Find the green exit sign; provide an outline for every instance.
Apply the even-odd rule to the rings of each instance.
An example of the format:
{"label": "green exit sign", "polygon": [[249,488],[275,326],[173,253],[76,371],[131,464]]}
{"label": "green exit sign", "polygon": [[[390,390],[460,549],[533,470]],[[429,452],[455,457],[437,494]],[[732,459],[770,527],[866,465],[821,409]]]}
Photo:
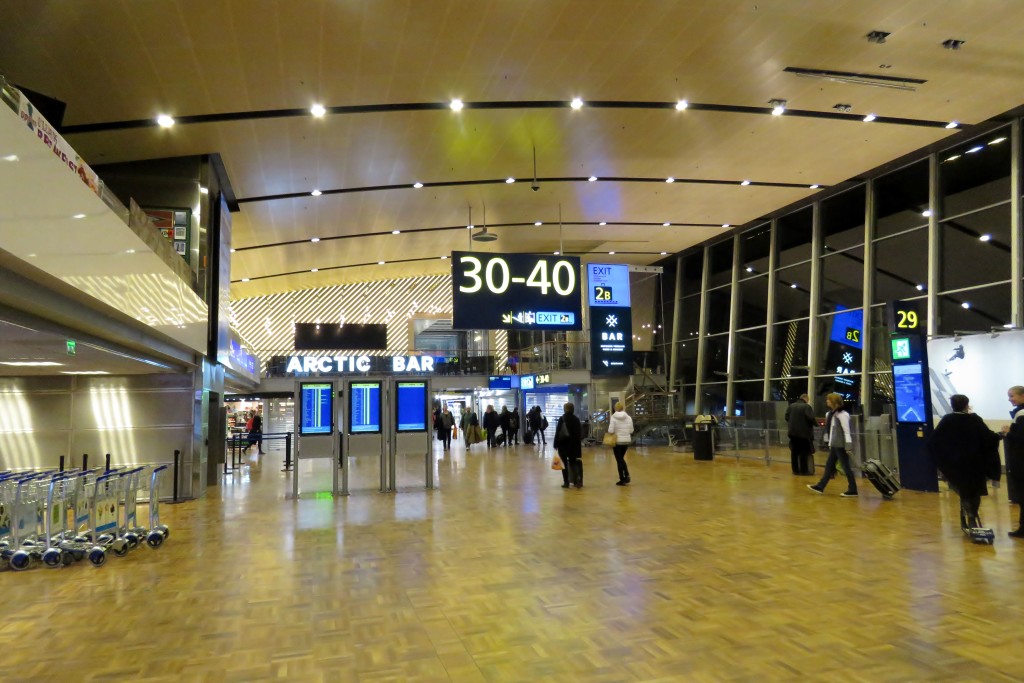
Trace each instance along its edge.
{"label": "green exit sign", "polygon": [[893,360],[902,360],[909,359],[911,355],[910,341],[909,338],[894,338],[891,343],[892,345],[892,356]]}
{"label": "green exit sign", "polygon": [[72,356],[76,355],[77,345],[76,341],[72,340],[67,340],[66,345],[67,355]]}

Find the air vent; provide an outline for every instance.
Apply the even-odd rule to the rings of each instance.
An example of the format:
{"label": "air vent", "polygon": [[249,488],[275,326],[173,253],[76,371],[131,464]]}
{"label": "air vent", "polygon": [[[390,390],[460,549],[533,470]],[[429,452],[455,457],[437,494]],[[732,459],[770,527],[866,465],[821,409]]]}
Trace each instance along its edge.
{"label": "air vent", "polygon": [[821,79],[841,83],[851,84],[911,91],[916,91],[916,86],[924,84],[926,80],[913,78],[876,74],[838,71],[823,69],[813,69],[797,67],[785,67],[784,72],[791,73],[801,77]]}

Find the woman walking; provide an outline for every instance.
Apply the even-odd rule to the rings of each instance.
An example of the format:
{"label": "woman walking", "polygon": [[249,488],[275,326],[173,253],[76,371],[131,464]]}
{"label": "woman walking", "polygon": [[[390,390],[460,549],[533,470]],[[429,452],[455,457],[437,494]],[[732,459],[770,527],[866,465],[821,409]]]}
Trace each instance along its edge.
{"label": "woman walking", "polygon": [[563,477],[563,488],[569,488],[572,483],[579,489],[583,487],[583,474],[581,457],[582,453],[582,429],[580,419],[574,415],[574,403],[564,403],[564,413],[558,420],[556,426],[556,432],[553,444],[564,466],[562,471]]}
{"label": "woman walking", "polygon": [[807,486],[810,490],[822,495],[828,483],[835,474],[837,460],[842,466],[848,482],[848,488],[840,497],[857,497],[858,493],[856,481],[851,464],[851,457],[853,445],[849,413],[845,410],[843,397],[836,393],[832,393],[827,396],[826,401],[829,411],[826,416],[825,441],[829,448],[829,453],[823,476],[817,484]]}
{"label": "woman walking", "polygon": [[616,485],[623,486],[630,483],[630,475],[625,460],[625,454],[631,442],[631,435],[634,430],[632,418],[624,410],[624,405],[619,401],[615,406],[615,412],[610,416],[608,431],[616,436],[616,444],[613,448],[619,479]]}

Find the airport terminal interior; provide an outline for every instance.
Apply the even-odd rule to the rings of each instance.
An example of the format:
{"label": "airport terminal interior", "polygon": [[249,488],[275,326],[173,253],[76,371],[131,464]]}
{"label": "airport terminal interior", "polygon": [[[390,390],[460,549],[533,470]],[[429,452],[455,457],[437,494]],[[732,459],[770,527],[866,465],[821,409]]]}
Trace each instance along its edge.
{"label": "airport terminal interior", "polygon": [[313,682],[1024,681],[1024,542],[1022,538],[1024,407],[1024,42],[1024,5],[1006,0],[725,0],[598,2],[587,0],[380,0],[97,2],[6,3],[0,14],[0,645],[7,681],[309,681]]}

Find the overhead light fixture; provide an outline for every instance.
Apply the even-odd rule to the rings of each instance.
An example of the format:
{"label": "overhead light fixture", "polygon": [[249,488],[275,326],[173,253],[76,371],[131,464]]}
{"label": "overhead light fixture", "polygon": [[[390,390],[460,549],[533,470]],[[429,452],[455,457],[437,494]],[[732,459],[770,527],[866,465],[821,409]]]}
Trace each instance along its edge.
{"label": "overhead light fixture", "polygon": [[165,114],[160,114],[156,117],[156,121],[159,126],[163,128],[169,128],[175,125],[175,119],[169,115]]}
{"label": "overhead light fixture", "polygon": [[578,97],[574,97],[570,103],[570,107],[574,110],[578,110],[583,107],[583,103],[582,99]]}
{"label": "overhead light fixture", "polygon": [[443,260],[447,260],[448,256],[447,255],[443,255],[439,257],[441,258],[439,259]]}
{"label": "overhead light fixture", "polygon": [[51,361],[8,361],[6,362],[0,362],[0,365],[4,365],[16,367],[46,367],[61,366],[64,364]]}
{"label": "overhead light fixture", "polygon": [[418,189],[422,188],[423,187],[423,183],[421,182],[416,182],[413,184],[413,188]]}
{"label": "overhead light fixture", "polygon": [[851,104],[837,103],[832,108],[838,112],[843,113],[850,113],[853,108]]}
{"label": "overhead light fixture", "polygon": [[591,176],[588,178],[588,182],[595,182],[599,179],[595,176]]}
{"label": "overhead light fixture", "polygon": [[946,49],[953,50],[959,50],[963,46],[966,41],[958,39],[947,39],[940,44]]}
{"label": "overhead light fixture", "polygon": [[250,281],[250,278],[243,278],[242,277],[241,282],[245,283]]}
{"label": "overhead light fixture", "polygon": [[991,147],[991,145],[995,145],[1004,142],[1007,138],[1005,137],[1000,137],[993,140],[988,143]]}
{"label": "overhead light fixture", "polygon": [[71,375],[107,375],[111,374],[107,371],[97,370],[82,370],[78,371],[60,371],[60,374]]}
{"label": "overhead light fixture", "polygon": [[730,228],[731,226],[731,224],[725,223],[727,224],[722,224],[722,228]]}
{"label": "overhead light fixture", "polygon": [[320,240],[320,238],[318,237],[314,237],[309,240],[313,243],[318,243]]}
{"label": "overhead light fixture", "polygon": [[199,190],[200,193],[205,195],[209,193],[209,189],[207,187],[201,186],[200,185]]}
{"label": "overhead light fixture", "polygon": [[670,183],[670,184],[675,182],[675,178],[673,177],[667,177],[665,181],[666,183]]}
{"label": "overhead light fixture", "polygon": [[602,226],[606,226],[607,224],[607,222],[606,221],[602,221],[598,223],[600,224],[598,225]]}
{"label": "overhead light fixture", "polygon": [[951,121],[944,127],[947,129],[952,129],[957,128],[959,124],[955,121]]}
{"label": "overhead light fixture", "polygon": [[666,251],[663,251],[659,253],[663,256],[668,254],[667,253]]}
{"label": "overhead light fixture", "polygon": [[747,186],[751,184],[751,181],[747,180],[743,180],[740,184],[742,186]]}
{"label": "overhead light fixture", "polygon": [[746,269],[746,272],[751,273],[754,271],[753,267],[748,266]]}
{"label": "overhead light fixture", "polygon": [[553,255],[557,256],[560,255],[560,251],[555,251],[554,250]]}
{"label": "overhead light fixture", "polygon": [[663,222],[662,225],[663,227],[667,227],[671,226],[671,223],[669,222]]}
{"label": "overhead light fixture", "polygon": [[676,102],[675,109],[678,111],[682,111],[688,109],[688,104],[687,100],[683,99]]}
{"label": "overhead light fixture", "polygon": [[19,161],[19,157],[15,154],[12,154],[1,157],[3,161],[11,162],[15,162]]}
{"label": "overhead light fixture", "polygon": [[960,158],[961,156],[960,154],[956,154],[951,156],[944,160],[946,162],[950,162]]}
{"label": "overhead light fixture", "polygon": [[467,230],[471,230],[474,229],[475,226],[472,224],[468,224],[466,227]]}
{"label": "overhead light fixture", "polygon": [[535,221],[534,224],[536,226],[541,226],[544,224],[540,221]]}
{"label": "overhead light fixture", "polygon": [[799,286],[798,285],[797,283],[792,283],[790,286],[790,288],[795,289]]}
{"label": "overhead light fixture", "polygon": [[969,302],[963,302],[961,305],[962,308],[966,309],[970,309],[971,307],[971,303]]}
{"label": "overhead light fixture", "polygon": [[385,265],[385,261],[381,260],[382,261],[378,261],[378,265]]}
{"label": "overhead light fixture", "polygon": [[498,239],[497,235],[493,233],[490,233],[486,227],[483,227],[480,232],[476,233],[471,236],[474,241],[486,242],[490,242],[494,241]]}
{"label": "overhead light fixture", "polygon": [[984,145],[977,145],[965,151],[966,154],[970,154],[974,153],[983,149]]}
{"label": "overhead light fixture", "polygon": [[394,230],[393,230],[391,234],[396,235],[400,234],[400,230],[396,229]]}
{"label": "overhead light fixture", "polygon": [[237,250],[235,248],[231,248],[230,251],[230,253],[235,253]]}
{"label": "overhead light fixture", "polygon": [[916,286],[916,290],[919,291],[923,291],[925,290],[925,286],[922,284],[917,284]]}
{"label": "overhead light fixture", "polygon": [[991,234],[983,234],[979,236],[979,240],[983,242],[987,242],[991,241],[992,237]]}
{"label": "overhead light fixture", "polygon": [[877,30],[871,30],[866,36],[868,42],[878,44],[884,44],[888,36],[891,35],[890,32],[886,32]]}
{"label": "overhead light fixture", "polygon": [[311,274],[312,273],[314,273],[318,272],[319,269],[317,268],[314,268],[310,269]]}
{"label": "overhead light fixture", "polygon": [[463,100],[459,99],[452,99],[449,106],[451,110],[457,112],[462,110],[464,106]]}
{"label": "overhead light fixture", "polygon": [[136,250],[134,249],[128,249],[123,252],[130,255],[136,253]]}
{"label": "overhead light fixture", "polygon": [[771,113],[774,116],[780,116],[785,112],[787,101],[780,99],[772,99],[768,101],[772,108]]}
{"label": "overhead light fixture", "polygon": [[322,104],[316,103],[311,106],[310,111],[313,116],[319,118],[324,116],[326,112],[325,108]]}
{"label": "overhead light fixture", "polygon": [[86,218],[86,214],[84,213],[77,213],[72,216],[73,219],[82,219]]}
{"label": "overhead light fixture", "polygon": [[516,182],[516,179],[513,177],[508,177],[505,181],[506,184],[511,184]]}
{"label": "overhead light fixture", "polygon": [[321,196],[322,192],[318,189],[314,189],[311,193],[312,196],[316,197]]}
{"label": "overhead light fixture", "polygon": [[809,186],[809,189],[817,189],[821,186],[817,184],[813,184]]}
{"label": "overhead light fixture", "polygon": [[616,252],[612,251],[610,251],[609,250],[608,255],[615,255]]}
{"label": "overhead light fixture", "polygon": [[877,118],[875,114],[871,113],[870,113],[863,118],[864,123],[865,122],[871,122],[875,120]]}

